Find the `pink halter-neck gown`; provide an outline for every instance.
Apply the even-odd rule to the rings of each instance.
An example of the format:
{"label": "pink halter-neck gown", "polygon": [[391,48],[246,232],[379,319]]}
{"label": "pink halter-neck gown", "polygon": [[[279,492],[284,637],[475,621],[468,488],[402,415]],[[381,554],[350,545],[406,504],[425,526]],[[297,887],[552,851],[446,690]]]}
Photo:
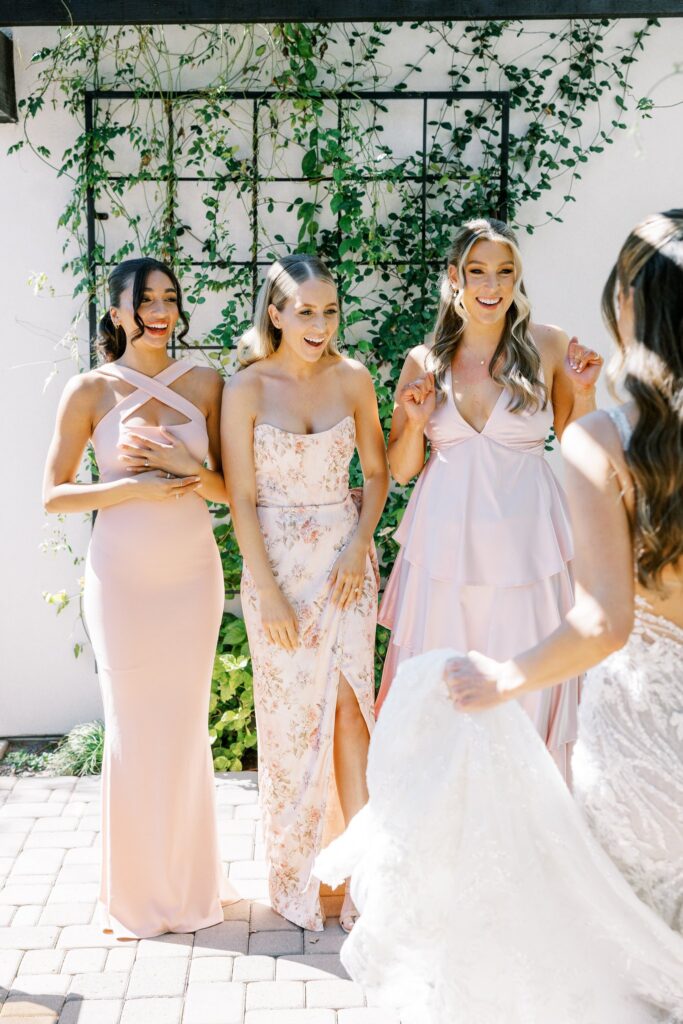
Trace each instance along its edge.
{"label": "pink halter-neck gown", "polygon": [[[224,600],[223,573],[206,502],[194,494],[176,500],[154,501],[131,500],[98,512],[87,559],[85,578],[85,613],[95,654],[104,703],[106,736],[103,768],[102,861],[100,904],[103,927],[119,937],[148,937],[167,932],[189,932],[223,921],[221,895],[226,895],[221,874],[215,817],[213,770],[208,733],[208,712],[211,674]],[[99,371],[133,385],[136,389],[107,413],[95,428],[92,439],[102,482],[126,476],[117,446],[131,429],[151,438],[158,436],[159,427],[144,425],[144,406],[153,398],[177,411],[186,421],[169,427],[201,462],[207,457],[208,441],[204,414],[170,386],[193,367],[186,361],[176,361],[153,379],[119,363],[106,364]]]}
{"label": "pink halter-neck gown", "polygon": [[[508,392],[503,390],[483,430],[479,433],[460,415],[452,396],[451,373],[446,374],[445,393],[424,430],[431,446],[431,455],[416,484],[395,536],[401,547],[383,597],[378,620],[393,631],[378,699],[378,711],[401,661],[435,648],[475,649],[497,659],[507,659],[542,640],[555,629],[574,602],[570,562],[574,552],[565,497],[544,457],[545,443],[554,419],[551,404],[534,412],[511,413]],[[574,679],[547,690],[524,696],[521,700],[566,778],[569,772],[568,755],[577,731],[578,681]]]}

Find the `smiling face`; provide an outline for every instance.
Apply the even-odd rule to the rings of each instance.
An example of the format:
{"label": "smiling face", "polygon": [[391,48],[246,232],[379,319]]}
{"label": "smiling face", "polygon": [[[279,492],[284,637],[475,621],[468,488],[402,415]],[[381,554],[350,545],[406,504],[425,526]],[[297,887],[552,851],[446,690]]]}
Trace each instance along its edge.
{"label": "smiling face", "polygon": [[268,308],[268,313],[275,328],[281,331],[280,347],[285,346],[291,353],[309,362],[315,362],[325,353],[339,326],[339,311],[337,290],[331,282],[314,277],[293,285],[290,295],[281,310],[272,304]]}
{"label": "smiling face", "polygon": [[[163,348],[168,344],[179,317],[177,290],[171,280],[163,271],[155,269],[150,271],[146,278],[142,298],[136,311],[134,305],[133,289],[134,277],[130,280],[121,294],[118,306],[110,308],[113,322],[124,329],[127,339],[137,345],[145,345],[156,349]],[[140,330],[135,318],[136,312],[145,326],[144,333],[139,337],[135,337]]]}
{"label": "smiling face", "polygon": [[459,281],[458,268],[450,264],[448,270],[449,277],[455,288],[462,288],[462,301],[469,318],[484,325],[493,325],[502,321],[514,300],[515,266],[511,249],[505,242],[483,238],[474,243],[465,259],[463,270],[464,274],[464,282]]}

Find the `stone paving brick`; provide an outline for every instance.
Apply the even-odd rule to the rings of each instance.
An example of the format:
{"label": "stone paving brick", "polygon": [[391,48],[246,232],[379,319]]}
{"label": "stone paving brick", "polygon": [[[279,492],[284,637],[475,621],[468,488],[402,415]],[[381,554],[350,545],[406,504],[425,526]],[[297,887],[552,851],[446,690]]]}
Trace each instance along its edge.
{"label": "stone paving brick", "polygon": [[54,803],[67,803],[71,798],[71,791],[63,788],[59,789],[52,789],[50,793],[49,802]]}
{"label": "stone paving brick", "polygon": [[224,806],[229,805],[235,806],[240,805],[256,805],[258,800],[258,794],[255,786],[251,786],[247,788],[239,788],[233,787],[226,789],[218,788],[216,795],[216,802],[219,814]]}
{"label": "stone paving brick", "polygon": [[72,925],[88,925],[92,920],[95,907],[94,902],[87,904],[63,904],[49,905],[42,909],[39,924],[52,924],[61,927]]}
{"label": "stone paving brick", "polygon": [[70,997],[64,1005],[59,1020],[59,1024],[118,1024],[122,1010],[122,1000],[100,1000],[86,1001]]}
{"label": "stone paving brick", "polygon": [[193,983],[188,987],[183,1020],[183,1024],[242,1024],[244,1017],[245,985],[233,982],[216,982],[214,983]]}
{"label": "stone paving brick", "polygon": [[[10,833],[0,835],[0,859],[12,858],[18,854],[24,844],[25,839],[23,834]],[[12,863],[11,860],[7,865],[7,870],[11,869]]]}
{"label": "stone paving brick", "polygon": [[139,941],[137,949],[137,960],[153,957],[157,958],[170,957],[189,957],[192,951],[194,936],[188,933],[174,933]]}
{"label": "stone paving brick", "polygon": [[42,875],[56,873],[60,868],[65,855],[63,850],[43,850],[25,851],[19,854],[13,866],[13,874],[30,875]]}
{"label": "stone paving brick", "polygon": [[37,818],[32,832],[51,832],[73,831],[79,827],[80,819],[76,817],[68,817],[65,816],[57,818]]}
{"label": "stone paving brick", "polygon": [[264,903],[251,903],[251,928],[252,932],[300,932],[298,925],[294,925],[280,914]]}
{"label": "stone paving brick", "polygon": [[43,787],[34,787],[18,785],[8,797],[8,804],[16,802],[37,803],[45,803],[50,799],[51,793],[50,789]]}
{"label": "stone paving brick", "polygon": [[55,927],[43,926],[37,926],[16,928],[12,926],[0,929],[0,949],[26,950],[51,948],[55,946],[59,930]]}
{"label": "stone paving brick", "polygon": [[224,918],[225,921],[249,921],[251,914],[251,903],[247,900],[242,899],[227,905],[223,908]]}
{"label": "stone paving brick", "polygon": [[[64,927],[59,935],[57,946],[65,949],[86,947],[101,948],[110,948],[119,944],[112,934],[106,934],[96,925],[75,925]],[[58,929],[52,929],[55,933]]]}
{"label": "stone paving brick", "polygon": [[27,904],[41,905],[45,903],[50,893],[50,885],[20,885],[8,884],[2,889],[0,889],[0,905],[7,904],[19,906]]}
{"label": "stone paving brick", "polygon": [[266,879],[241,879],[233,882],[243,899],[267,902],[269,894],[268,889],[268,883]]}
{"label": "stone paving brick", "polygon": [[25,905],[17,908],[12,920],[12,927],[18,927],[33,926],[39,924],[42,910],[42,906]]}
{"label": "stone paving brick", "polygon": [[131,970],[135,959],[135,948],[126,948],[127,945],[118,944],[116,948],[112,949],[107,952],[106,967],[106,971],[127,971]]}
{"label": "stone paving brick", "polygon": [[6,906],[0,906],[0,928],[9,925],[15,913],[16,909],[13,905],[8,905]]}
{"label": "stone paving brick", "polygon": [[64,854],[63,861],[65,866],[73,865],[94,864],[99,866],[101,857],[99,849],[93,848],[85,848],[81,849],[73,849],[69,850]]}
{"label": "stone paving brick", "polygon": [[365,1000],[363,992],[360,986],[350,981],[338,980],[323,980],[306,982],[306,1007],[322,1007],[332,1009],[339,1009],[351,1007],[361,1007],[365,1005]]}
{"label": "stone paving brick", "polygon": [[65,996],[69,987],[70,980],[69,976],[56,973],[40,974],[24,973],[22,965],[22,972],[16,975],[12,987],[12,992],[34,996],[60,995]]}
{"label": "stone paving brick", "polygon": [[14,978],[18,970],[22,957],[26,955],[19,951],[15,950],[4,950],[0,952],[0,986],[9,989]]}
{"label": "stone paving brick", "polygon": [[7,817],[3,816],[0,810],[0,835],[19,833],[27,834],[31,829],[35,823],[36,819],[32,817],[21,818],[15,817]]}
{"label": "stone paving brick", "polygon": [[48,903],[52,905],[56,904],[87,903],[93,902],[97,900],[99,892],[99,885],[96,883],[71,883],[63,885],[56,884],[53,888],[49,896]]}
{"label": "stone paving brick", "polygon": [[6,1018],[15,1019],[22,1019],[25,1024],[32,1021],[35,1016],[43,1016],[52,1014],[51,1020],[56,1020],[64,1004],[64,996],[60,994],[41,994],[37,995],[23,994],[17,989],[9,994],[0,1013],[0,1024],[6,1024]]}
{"label": "stone paving brick", "polygon": [[233,980],[238,981],[250,982],[261,981],[272,981],[275,977],[276,961],[274,957],[251,955],[249,956],[236,958],[233,965]]}
{"label": "stone paving brick", "polygon": [[257,820],[261,818],[260,809],[256,803],[251,805],[242,805],[234,807],[234,815],[236,819],[240,819]]}
{"label": "stone paving brick", "polygon": [[365,1008],[342,1009],[338,1012],[337,1018],[338,1024],[400,1024],[400,1019],[397,1011],[389,1009],[369,1007]]}
{"label": "stone paving brick", "polygon": [[322,953],[281,957],[277,959],[276,979],[311,981],[337,977],[347,980],[348,976],[337,955],[333,954]]}
{"label": "stone paving brick", "polygon": [[314,932],[306,930],[304,934],[304,952],[319,953],[338,953],[348,934],[341,929],[337,919],[327,919],[323,932]]}
{"label": "stone paving brick", "polygon": [[224,836],[219,836],[219,845],[221,858],[226,861],[240,861],[252,858],[254,842],[252,836]]}
{"label": "stone paving brick", "polygon": [[188,961],[184,958],[165,957],[163,958],[148,958],[140,961],[136,960],[130,976],[130,982],[127,993],[129,998],[156,996],[182,996],[185,989],[185,985],[188,968]]}
{"label": "stone paving brick", "polygon": [[305,990],[303,982],[295,981],[265,981],[263,982],[255,982],[247,986],[246,1006],[247,1010],[252,1009],[304,1008],[305,1004]]}
{"label": "stone paving brick", "polygon": [[43,804],[38,803],[14,802],[9,802],[3,805],[2,812],[3,819],[12,818],[56,818],[61,816],[62,812],[62,806],[47,803]]}
{"label": "stone paving brick", "polygon": [[268,877],[268,869],[266,863],[263,861],[245,860],[247,861],[234,861],[230,864],[229,877],[232,879],[264,879]]}
{"label": "stone paving brick", "polygon": [[78,884],[99,882],[100,874],[100,864],[71,864],[62,866],[57,875],[56,880],[56,884]]}
{"label": "stone paving brick", "polygon": [[[65,974],[87,974],[104,970],[107,954],[106,950],[100,949],[81,948],[69,950],[64,957],[63,964],[60,971]],[[63,951],[55,950],[54,954],[63,954]],[[25,970],[24,963],[21,970]]]}
{"label": "stone paving brick", "polygon": [[95,832],[99,832],[101,828],[101,816],[98,814],[85,814],[80,820],[80,826],[86,830],[91,830]]}
{"label": "stone paving brick", "polygon": [[48,949],[44,950],[34,950],[24,953],[21,963],[21,974],[37,974],[42,975],[58,973],[62,970],[62,964],[65,956],[64,951],[55,949]]}
{"label": "stone paving brick", "polygon": [[[234,836],[236,835],[243,836],[247,835],[253,838],[255,835],[255,822],[251,819],[219,818],[218,825],[218,835]],[[221,809],[222,815],[225,809]]]}
{"label": "stone paving brick", "polygon": [[6,879],[5,884],[10,885],[45,885],[52,887],[55,882],[56,873],[44,874],[22,874],[12,870]]}
{"label": "stone paving brick", "polygon": [[249,950],[251,954],[279,955],[286,954],[301,954],[303,950],[303,937],[301,931],[298,929],[294,931],[286,930],[254,932],[250,937]]}
{"label": "stone paving brick", "polygon": [[79,831],[75,833],[46,832],[42,833],[31,832],[25,842],[25,849],[49,848],[65,850],[92,846],[96,833]]}
{"label": "stone paving brick", "polygon": [[141,998],[127,1001],[124,1006],[120,1024],[180,1024],[183,1007],[183,1000],[179,998]]}
{"label": "stone paving brick", "polygon": [[128,984],[128,972],[98,972],[76,974],[72,978],[66,977],[70,984],[70,995],[85,1000],[114,999],[123,998]]}
{"label": "stone paving brick", "polygon": [[245,1017],[245,1024],[335,1024],[336,1015],[334,1011],[326,1009],[291,1009],[289,1010],[256,1010],[248,1011]]}
{"label": "stone paving brick", "polygon": [[[233,965],[236,961],[247,961],[251,958],[245,957],[234,958],[228,954],[223,956],[199,957],[193,959],[190,967],[189,982],[224,982],[233,980]],[[236,978],[234,980],[252,980],[243,978]]]}
{"label": "stone paving brick", "polygon": [[231,952],[237,954],[246,954],[249,942],[248,925],[245,921],[228,921],[196,932],[193,950],[193,956],[212,956],[219,952]]}

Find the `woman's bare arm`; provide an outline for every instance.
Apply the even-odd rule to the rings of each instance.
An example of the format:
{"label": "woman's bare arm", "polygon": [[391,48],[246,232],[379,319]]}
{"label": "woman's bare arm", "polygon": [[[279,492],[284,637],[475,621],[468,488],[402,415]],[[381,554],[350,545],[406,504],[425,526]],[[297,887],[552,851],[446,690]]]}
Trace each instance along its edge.
{"label": "woman's bare arm", "polygon": [[435,394],[433,390],[433,381],[421,392],[422,403],[418,404],[409,386],[416,381],[424,381],[426,377],[425,360],[428,350],[423,344],[412,350],[407,356],[397,385],[394,410],[387,448],[388,460],[392,475],[399,484],[406,484],[422,471],[425,462],[426,444],[424,429],[435,404]]}

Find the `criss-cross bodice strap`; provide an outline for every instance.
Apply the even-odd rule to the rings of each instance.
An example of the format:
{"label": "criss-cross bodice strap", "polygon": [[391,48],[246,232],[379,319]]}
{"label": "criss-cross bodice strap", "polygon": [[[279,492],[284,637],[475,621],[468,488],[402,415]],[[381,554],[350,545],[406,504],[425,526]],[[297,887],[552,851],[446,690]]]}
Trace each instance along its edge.
{"label": "criss-cross bodice strap", "polygon": [[171,389],[170,385],[191,369],[193,364],[186,360],[177,360],[155,377],[150,377],[131,368],[117,363],[110,363],[100,368],[100,372],[117,378],[135,387],[135,391],[119,402],[103,419],[116,412],[121,420],[127,418],[153,398],[175,410],[192,421],[204,421],[203,413],[186,398]]}

